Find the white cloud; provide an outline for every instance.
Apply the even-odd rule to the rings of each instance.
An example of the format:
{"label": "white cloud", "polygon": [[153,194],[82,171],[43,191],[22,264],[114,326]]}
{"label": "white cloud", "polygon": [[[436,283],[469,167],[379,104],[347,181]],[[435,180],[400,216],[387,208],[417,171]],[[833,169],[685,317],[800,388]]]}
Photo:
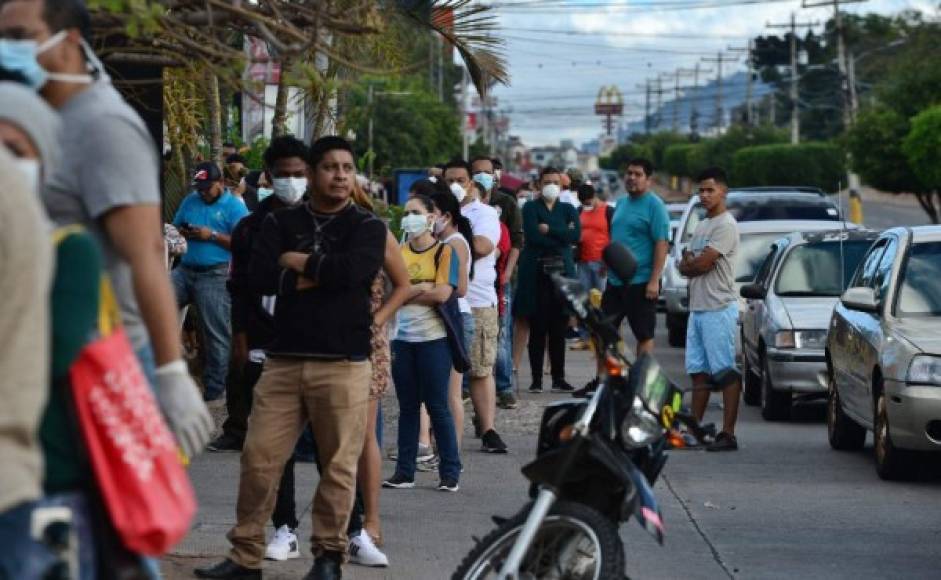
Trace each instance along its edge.
{"label": "white cloud", "polygon": [[[757,5],[665,12],[637,12],[608,8],[591,11],[573,11],[568,14],[531,12],[499,14],[505,38],[512,85],[495,90],[501,108],[511,108],[511,133],[522,137],[527,144],[553,144],[566,137],[580,142],[599,136],[601,127],[600,119],[592,115],[594,96],[602,85],[616,85],[624,92],[627,103],[625,118],[640,118],[643,113],[643,91],[635,88],[649,76],[672,71],[679,67],[691,67],[701,55],[711,55],[732,45],[743,45],[748,38],[764,33],[766,22],[787,22],[792,11],[797,11],[800,19],[826,21],[833,12],[826,8],[802,9],[800,0]],[[918,9],[930,14],[937,13],[933,0],[873,0],[866,3],[847,5],[845,9],[854,12],[894,13],[904,9]],[[539,34],[525,29],[573,30],[588,34]],[[650,37],[654,33],[671,37]],[[621,4],[630,5],[629,0],[620,0]]]}

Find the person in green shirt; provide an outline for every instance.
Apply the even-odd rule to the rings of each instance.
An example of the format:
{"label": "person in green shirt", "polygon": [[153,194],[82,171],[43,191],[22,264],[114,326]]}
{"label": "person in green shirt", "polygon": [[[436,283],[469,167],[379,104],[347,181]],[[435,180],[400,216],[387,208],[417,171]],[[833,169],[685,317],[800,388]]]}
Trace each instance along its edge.
{"label": "person in green shirt", "polygon": [[579,216],[574,206],[560,202],[562,172],[552,167],[547,167],[541,172],[540,181],[542,192],[541,198],[528,202],[523,208],[523,227],[525,240],[519,263],[517,287],[513,306],[514,316],[528,319],[530,327],[528,350],[533,380],[530,392],[542,392],[542,366],[547,345],[550,359],[553,391],[570,393],[575,389],[565,381],[565,333],[568,321],[565,307],[556,293],[550,278],[551,273],[561,273],[568,277],[575,277],[573,246],[580,238],[581,231]]}

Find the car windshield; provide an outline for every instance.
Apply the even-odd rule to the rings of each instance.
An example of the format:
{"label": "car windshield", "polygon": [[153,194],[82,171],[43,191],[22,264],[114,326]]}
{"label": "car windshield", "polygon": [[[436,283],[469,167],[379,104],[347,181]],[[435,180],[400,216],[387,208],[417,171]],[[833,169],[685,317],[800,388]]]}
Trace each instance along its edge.
{"label": "car windshield", "polygon": [[941,316],[941,286],[938,282],[941,278],[941,242],[928,242],[914,245],[910,251],[900,277],[897,310],[898,316]]}
{"label": "car windshield", "polygon": [[[779,296],[839,296],[847,286],[863,256],[871,245],[871,241],[863,240],[846,241],[841,245],[837,240],[804,244],[796,247],[787,255],[778,273],[774,292]],[[839,263],[842,254],[842,267]]]}
{"label": "car windshield", "polygon": [[774,241],[787,235],[785,232],[741,234],[737,256],[735,260],[734,270],[736,282],[749,282],[753,280],[757,272],[769,253]]}
{"label": "car windshield", "polygon": [[[839,212],[832,204],[818,198],[795,197],[774,199],[763,196],[743,196],[728,200],[728,210],[738,222],[757,221],[784,220],[840,221]],[[699,202],[690,212],[683,234],[682,242],[687,244],[692,237],[696,227],[705,217],[706,210]]]}

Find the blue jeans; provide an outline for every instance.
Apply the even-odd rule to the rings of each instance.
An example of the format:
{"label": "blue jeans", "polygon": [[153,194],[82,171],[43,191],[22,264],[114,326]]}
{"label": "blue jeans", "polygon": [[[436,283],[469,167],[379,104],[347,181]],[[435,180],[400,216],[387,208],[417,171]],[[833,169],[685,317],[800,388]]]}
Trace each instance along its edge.
{"label": "blue jeans", "polygon": [[392,374],[400,409],[398,436],[398,455],[396,473],[413,480],[416,467],[419,433],[419,408],[423,402],[430,417],[440,459],[439,472],[442,479],[458,480],[461,468],[454,421],[448,406],[448,388],[452,362],[446,338],[432,341],[413,343],[396,340],[392,342]]}
{"label": "blue jeans", "polygon": [[499,393],[512,391],[514,387],[513,380],[512,349],[512,328],[511,289],[508,283],[503,290],[506,298],[506,306],[505,313],[501,320],[497,354],[495,366],[495,375],[496,391]]}
{"label": "blue jeans", "polygon": [[[474,337],[476,326],[475,318],[471,312],[462,313],[465,349],[469,352]],[[462,390],[464,394],[469,393],[469,373],[462,374]]]}
{"label": "blue jeans", "polygon": [[39,580],[45,577],[58,560],[54,553],[43,543],[33,538],[31,534],[31,523],[34,510],[41,506],[33,502],[25,502],[0,513],[0,573],[0,578],[6,579]]}
{"label": "blue jeans", "polygon": [[226,285],[228,266],[224,264],[205,271],[199,271],[181,265],[172,272],[172,279],[179,309],[193,303],[198,310],[205,351],[205,365],[203,381],[205,388],[205,398],[211,400],[219,397],[224,393],[229,361],[231,343],[230,298]]}
{"label": "blue jeans", "polygon": [[149,383],[152,390],[156,389],[157,382],[156,379],[156,365],[154,353],[150,345],[146,345],[136,351],[136,356],[140,364],[144,376]]}

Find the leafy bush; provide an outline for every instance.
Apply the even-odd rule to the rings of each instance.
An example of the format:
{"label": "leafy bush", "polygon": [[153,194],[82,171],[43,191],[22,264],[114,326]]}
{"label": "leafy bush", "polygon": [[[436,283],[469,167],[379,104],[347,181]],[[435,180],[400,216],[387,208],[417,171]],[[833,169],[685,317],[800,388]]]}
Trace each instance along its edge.
{"label": "leafy bush", "polygon": [[932,189],[941,188],[941,104],[924,110],[912,119],[910,132],[902,144],[902,148],[915,175],[920,181]]}
{"label": "leafy bush", "polygon": [[842,150],[838,146],[827,143],[807,143],[798,145],[776,144],[743,148],[736,152],[733,158],[731,177],[732,186],[772,186],[781,185],[804,186],[815,186],[827,191],[836,191],[841,181],[845,179],[845,158]]}

